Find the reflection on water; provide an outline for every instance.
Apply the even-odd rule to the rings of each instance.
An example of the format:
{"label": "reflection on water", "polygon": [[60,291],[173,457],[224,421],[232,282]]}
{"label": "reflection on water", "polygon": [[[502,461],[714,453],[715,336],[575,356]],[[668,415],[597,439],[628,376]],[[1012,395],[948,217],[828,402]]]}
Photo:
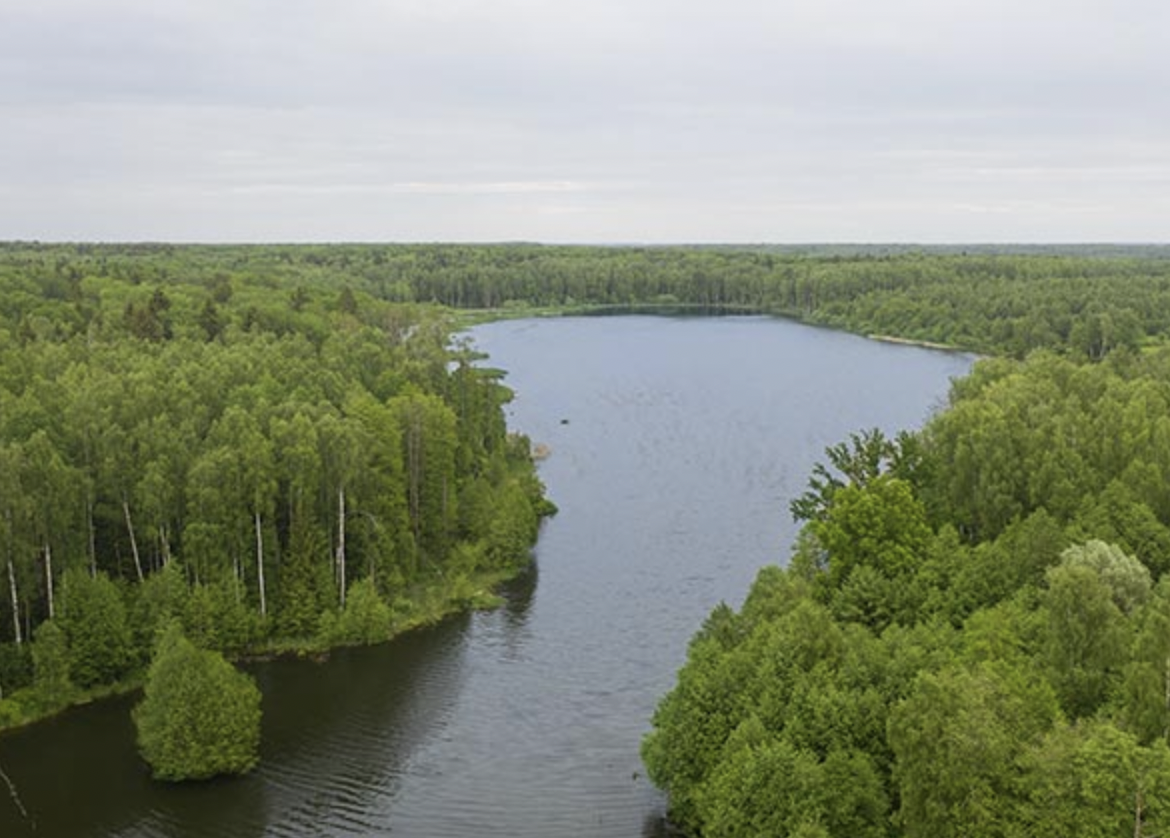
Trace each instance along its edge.
{"label": "reflection on water", "polygon": [[441,729],[449,717],[465,678],[464,656],[469,618],[463,615],[406,641],[376,648],[338,650],[324,666],[289,660],[259,666],[257,676],[265,696],[262,765],[262,778],[270,791],[266,819],[269,835],[304,835],[333,825],[340,831],[378,832],[384,828],[377,801],[394,794],[415,749]]}
{"label": "reflection on water", "polygon": [[504,606],[495,612],[466,615],[377,648],[337,651],[327,662],[277,661],[252,666],[264,693],[262,766],[246,778],[178,787],[152,783],[134,749],[128,698],[79,709],[43,725],[0,738],[0,765],[12,777],[38,824],[34,832],[0,793],[0,837],[20,836],[305,836],[596,836],[666,838],[663,797],[647,782],[637,751],[657,700],[671,685],[691,635],[718,601],[740,602],[759,565],[781,559],[795,532],[786,508],[826,446],[861,428],[918,426],[971,359],[897,346],[763,318],[677,319],[629,317],[518,321],[480,326],[473,335],[517,393],[509,422],[552,449],[540,472],[561,512],[545,526],[536,552],[538,568],[507,585]]}
{"label": "reflection on water", "polygon": [[290,660],[273,661],[251,667],[264,694],[261,768],[247,777],[173,786],[152,782],[135,751],[129,709],[135,699],[119,699],[72,711],[53,721],[0,739],[0,755],[33,821],[12,820],[6,810],[0,821],[0,835],[73,836],[238,836],[330,834],[380,834],[386,828],[379,818],[379,801],[393,796],[415,749],[443,726],[456,702],[466,673],[464,658],[470,617],[465,615],[411,635],[409,640],[371,648],[338,650],[324,663]]}

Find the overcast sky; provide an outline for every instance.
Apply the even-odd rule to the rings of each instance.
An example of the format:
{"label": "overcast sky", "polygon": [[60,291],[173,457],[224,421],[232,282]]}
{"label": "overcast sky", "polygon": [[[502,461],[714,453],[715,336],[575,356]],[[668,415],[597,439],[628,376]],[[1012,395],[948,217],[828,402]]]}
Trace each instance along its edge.
{"label": "overcast sky", "polygon": [[179,0],[0,0],[0,239],[232,241],[828,242],[1168,241],[1170,234],[1170,3],[1162,0]]}

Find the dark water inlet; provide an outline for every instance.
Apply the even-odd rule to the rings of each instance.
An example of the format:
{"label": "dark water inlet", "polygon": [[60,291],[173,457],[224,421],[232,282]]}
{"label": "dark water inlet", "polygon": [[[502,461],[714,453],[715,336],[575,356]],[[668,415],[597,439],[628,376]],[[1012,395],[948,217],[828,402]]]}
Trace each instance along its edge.
{"label": "dark water inlet", "polygon": [[338,651],[325,663],[275,661],[254,667],[265,697],[262,766],[248,778],[177,787],[152,783],[134,750],[129,698],[97,704],[0,739],[0,765],[14,782],[37,828],[33,830],[0,788],[0,836],[419,836],[589,836],[631,838],[661,834],[664,801],[645,779],[637,749],[658,698],[671,686],[691,634],[720,599],[738,605],[760,565],[783,560],[795,531],[786,508],[827,446],[860,429],[916,427],[945,395],[949,379],[968,370],[970,357],[878,343],[770,318],[679,319],[635,316],[500,322],[477,327],[473,337],[517,393],[509,422],[552,450],[540,472],[561,511],[542,532],[535,570],[510,585],[501,610],[463,616],[376,648]]}

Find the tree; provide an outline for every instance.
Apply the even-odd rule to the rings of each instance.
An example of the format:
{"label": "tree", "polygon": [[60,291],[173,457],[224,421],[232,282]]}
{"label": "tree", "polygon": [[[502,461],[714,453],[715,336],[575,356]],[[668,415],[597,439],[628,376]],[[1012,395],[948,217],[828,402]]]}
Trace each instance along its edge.
{"label": "tree", "polygon": [[[820,827],[820,834],[837,838],[880,838],[887,834],[885,823],[888,806],[879,776],[870,759],[860,752],[831,751],[822,761],[813,751],[796,748],[784,738],[770,738],[754,717],[745,722],[728,743],[728,753],[714,773],[703,799],[707,802],[702,835],[712,838],[754,838],[766,835],[796,835],[813,827]],[[741,745],[743,739],[759,741]]]}
{"label": "tree", "polygon": [[34,669],[34,686],[39,704],[46,709],[60,708],[73,699],[77,691],[70,679],[70,657],[66,636],[51,618],[40,624],[34,634],[32,653]]}
{"label": "tree", "polygon": [[234,579],[226,578],[211,584],[196,584],[184,598],[181,619],[186,637],[198,647],[232,653],[239,653],[260,638],[263,627],[259,614],[247,606],[242,597],[242,583]]}
{"label": "tree", "polygon": [[23,644],[21,597],[19,593],[16,563],[17,520],[21,515],[24,498],[19,485],[20,468],[19,451],[15,446],[0,446],[0,554],[3,558],[8,604],[11,610],[12,638],[17,645]]}
{"label": "tree", "polygon": [[1020,808],[1021,835],[1075,835],[1079,838],[1110,838],[1128,834],[1136,837],[1165,835],[1170,822],[1170,808],[1166,803],[1170,785],[1170,751],[1162,740],[1149,747],[1140,747],[1134,737],[1105,722],[1092,721],[1057,727],[1021,756],[1023,799]]}
{"label": "tree", "polygon": [[1136,558],[1128,555],[1118,546],[1094,539],[1080,545],[1074,545],[1061,552],[1061,566],[1073,567],[1078,566],[1087,567],[1095,571],[1111,591],[1114,603],[1124,614],[1130,614],[1148,599],[1151,587],[1150,571]]}
{"label": "tree", "polygon": [[148,674],[143,701],[132,711],[141,752],[157,779],[173,781],[208,778],[223,774],[243,774],[258,763],[260,734],[260,693],[251,677],[238,671],[219,654],[198,649],[187,640],[176,623],[171,623],[162,633]]}
{"label": "tree", "polygon": [[641,754],[652,782],[669,792],[672,818],[686,827],[700,826],[704,807],[703,788],[710,773],[719,763],[723,748],[729,736],[742,721],[742,687],[754,674],[754,662],[744,656],[727,652],[714,638],[700,637],[690,647],[686,664],[680,671],[677,685],[659,703],[652,721],[654,729],[642,741]]}
{"label": "tree", "polygon": [[790,511],[795,521],[813,521],[823,518],[831,505],[836,492],[848,485],[863,488],[882,474],[887,472],[902,479],[910,479],[917,470],[921,459],[920,441],[914,435],[902,432],[893,440],[888,439],[880,429],[874,428],[863,432],[851,434],[849,443],[842,442],[824,449],[830,464],[817,463],[808,482],[809,490],[790,503]]}
{"label": "tree", "polygon": [[1042,608],[1045,619],[1044,654],[1052,681],[1061,699],[1062,705],[1072,718],[1091,715],[1106,699],[1124,660],[1129,638],[1124,615],[1114,602],[1112,590],[1096,571],[1086,565],[1062,565],[1048,572],[1048,589],[1044,593]]}
{"label": "tree", "polygon": [[406,493],[410,523],[418,548],[431,561],[442,558],[449,544],[456,520],[455,486],[456,415],[439,397],[428,394],[409,393],[392,399],[390,405],[400,423],[407,488]]}
{"label": "tree", "polygon": [[328,547],[324,535],[300,517],[293,518],[287,551],[281,573],[276,628],[286,637],[310,637],[317,629],[322,612],[333,605],[334,597],[332,592],[334,583],[328,560]]}
{"label": "tree", "polygon": [[1050,687],[1031,672],[983,664],[970,671],[954,668],[919,676],[910,696],[890,711],[888,738],[896,757],[893,773],[900,792],[901,808],[898,816],[908,838],[979,835],[986,836],[1005,835],[1012,817],[1013,758],[1020,748],[1045,733],[1059,713]]}
{"label": "tree", "polygon": [[208,340],[213,341],[221,336],[226,326],[224,318],[219,311],[214,299],[209,298],[205,302],[198,319],[199,324],[206,334]]}
{"label": "tree", "polygon": [[1147,744],[1159,739],[1163,741],[1170,739],[1170,578],[1163,577],[1154,591],[1151,601],[1141,613],[1130,659],[1124,673],[1122,717],[1128,729],[1136,735],[1140,743]]}
{"label": "tree", "polygon": [[379,596],[373,580],[368,577],[353,584],[344,607],[336,617],[329,611],[322,623],[322,634],[329,643],[340,645],[365,645],[386,641],[391,635],[393,620],[391,609]]}
{"label": "tree", "polygon": [[227,498],[232,508],[225,526],[234,534],[237,547],[236,566],[239,578],[244,579],[243,545],[253,539],[242,536],[249,528],[254,536],[256,579],[259,612],[262,618],[267,616],[267,594],[265,576],[264,519],[272,516],[276,482],[274,453],[272,444],[259,427],[255,414],[233,406],[228,408],[209,434],[209,443],[218,445],[216,462],[219,466],[220,490]]}
{"label": "tree", "polygon": [[539,527],[539,518],[526,492],[517,482],[510,482],[498,490],[494,516],[487,531],[488,555],[494,567],[504,567],[522,564],[526,560],[535,541]]}
{"label": "tree", "polygon": [[827,551],[830,585],[838,589],[856,568],[863,566],[871,567],[891,579],[913,571],[923,557],[931,535],[923,507],[906,481],[883,474],[863,486],[855,483],[837,490],[824,516],[812,522],[811,527],[821,546]]}
{"label": "tree", "polygon": [[79,569],[71,568],[61,576],[60,606],[57,620],[68,641],[71,679],[78,687],[87,688],[115,681],[125,674],[133,658],[132,636],[124,603],[115,584],[102,572],[93,577]]}
{"label": "tree", "polygon": [[348,584],[347,579],[346,528],[349,505],[346,498],[346,490],[361,469],[363,440],[356,423],[327,414],[318,425],[318,437],[322,450],[322,459],[331,487],[335,492],[337,513],[334,558],[334,579],[337,589],[340,607],[344,607]]}
{"label": "tree", "polygon": [[77,471],[65,463],[45,431],[37,430],[25,446],[23,485],[30,498],[34,530],[43,561],[47,613],[50,619],[54,616],[54,570],[52,548],[54,541],[63,538],[71,518],[70,512],[77,483]]}
{"label": "tree", "polygon": [[[1150,571],[1155,579],[1170,568],[1170,530],[1160,522],[1150,507],[1138,497],[1132,489],[1119,480],[1114,480],[1098,495],[1087,499],[1076,520],[1077,530],[1085,537],[1092,536],[1117,545],[1127,553],[1132,552]],[[1126,460],[1127,465],[1140,465],[1147,468],[1151,464],[1139,459],[1136,449]],[[1152,482],[1160,493],[1163,482],[1160,469],[1154,469],[1157,473]]]}

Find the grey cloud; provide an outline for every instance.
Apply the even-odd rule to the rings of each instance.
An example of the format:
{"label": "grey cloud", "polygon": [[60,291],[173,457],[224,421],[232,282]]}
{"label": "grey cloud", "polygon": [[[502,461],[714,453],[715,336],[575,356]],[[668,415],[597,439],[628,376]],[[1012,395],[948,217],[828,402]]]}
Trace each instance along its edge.
{"label": "grey cloud", "polygon": [[0,237],[160,238],[677,240],[1147,238],[1167,226],[1166,173],[1170,163],[1170,124],[1161,100],[1170,78],[1161,38],[1170,13],[1152,0],[980,0],[863,2],[859,0],[594,1],[549,3],[538,0],[315,0],[151,3],[134,0],[40,0],[6,15],[0,34],[0,149]]}

